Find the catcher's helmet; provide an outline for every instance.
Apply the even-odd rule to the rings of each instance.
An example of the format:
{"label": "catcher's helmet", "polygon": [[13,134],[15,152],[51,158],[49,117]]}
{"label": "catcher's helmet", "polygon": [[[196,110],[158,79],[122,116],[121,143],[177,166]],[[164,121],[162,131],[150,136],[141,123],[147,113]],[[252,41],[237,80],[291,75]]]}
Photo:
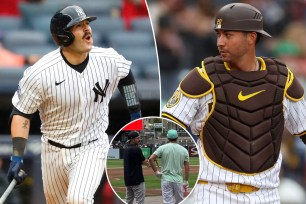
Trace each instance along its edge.
{"label": "catcher's helmet", "polygon": [[220,30],[218,29],[226,30],[249,31],[253,31],[261,34],[268,37],[271,37],[267,32],[263,30],[263,17],[260,11],[254,7],[248,4],[242,3],[232,3],[222,7],[218,12],[215,19],[215,30]]}
{"label": "catcher's helmet", "polygon": [[88,20],[90,22],[96,20],[96,17],[88,17],[82,8],[78,6],[74,5],[72,6],[68,6],[56,12],[52,18],[50,24],[50,29],[51,33],[58,45],[66,47],[73,43],[74,37],[72,33],[69,29],[73,26],[79,23],[84,20]]}

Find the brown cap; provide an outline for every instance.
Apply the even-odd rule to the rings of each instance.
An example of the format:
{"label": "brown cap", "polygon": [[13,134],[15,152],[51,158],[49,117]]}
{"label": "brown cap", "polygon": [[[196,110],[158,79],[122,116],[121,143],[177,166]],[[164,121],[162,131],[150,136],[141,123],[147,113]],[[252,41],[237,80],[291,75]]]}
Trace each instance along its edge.
{"label": "brown cap", "polygon": [[218,12],[215,19],[215,30],[225,30],[248,31],[252,31],[257,32],[265,36],[270,37],[272,36],[267,33],[267,32],[263,30],[263,17],[260,11],[254,7],[248,4],[242,3],[232,3],[222,7]]}

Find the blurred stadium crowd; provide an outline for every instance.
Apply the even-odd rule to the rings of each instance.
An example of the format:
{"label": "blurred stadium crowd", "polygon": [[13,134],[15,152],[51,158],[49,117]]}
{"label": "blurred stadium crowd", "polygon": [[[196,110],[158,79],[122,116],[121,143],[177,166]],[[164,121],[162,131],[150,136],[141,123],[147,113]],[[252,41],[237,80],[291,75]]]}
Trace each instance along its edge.
{"label": "blurred stadium crowd", "polygon": [[[301,81],[306,91],[306,0],[242,0],[238,1],[226,0],[148,0],[149,11],[153,24],[158,51],[160,69],[162,93],[162,105],[169,99],[179,83],[189,70],[197,66],[201,66],[201,62],[205,57],[218,55],[218,51],[216,45],[216,35],[214,29],[214,17],[219,8],[226,4],[235,2],[248,3],[258,8],[262,13],[264,17],[264,29],[274,38],[268,39],[262,39],[257,46],[257,56],[264,56],[280,58],[285,62]],[[285,191],[291,196],[283,194],[282,199],[282,203],[286,203],[289,199],[291,203],[295,203],[295,199],[302,199],[302,203],[306,203],[305,188],[306,190],[306,171],[305,146],[300,139],[291,136],[287,131],[284,135],[284,141],[282,149],[283,155],[283,171],[281,172],[282,182],[280,189],[281,194]],[[299,190],[304,188],[304,192]]]}
{"label": "blurred stadium crowd", "polygon": [[[140,147],[148,147],[153,150],[150,152],[153,152],[160,146],[168,143],[167,135],[166,132],[160,133],[155,132],[151,131],[144,130],[140,131],[139,132],[141,138]],[[120,132],[112,142],[110,148],[125,148],[128,143],[127,134],[130,132]],[[194,146],[195,144],[192,138],[182,129],[182,132],[178,132],[179,138],[177,142],[182,146],[186,147],[190,146]]]}

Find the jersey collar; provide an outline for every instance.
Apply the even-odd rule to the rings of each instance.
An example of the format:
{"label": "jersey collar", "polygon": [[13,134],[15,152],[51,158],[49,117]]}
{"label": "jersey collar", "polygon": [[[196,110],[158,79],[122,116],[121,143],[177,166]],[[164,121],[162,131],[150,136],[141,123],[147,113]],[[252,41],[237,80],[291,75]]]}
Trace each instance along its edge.
{"label": "jersey collar", "polygon": [[[261,66],[259,71],[267,70],[266,69],[266,65],[264,61],[261,57],[257,57],[257,61],[258,59],[260,63],[260,67]],[[227,71],[231,70],[227,62],[224,62],[224,67],[225,65],[226,70],[229,70]]]}

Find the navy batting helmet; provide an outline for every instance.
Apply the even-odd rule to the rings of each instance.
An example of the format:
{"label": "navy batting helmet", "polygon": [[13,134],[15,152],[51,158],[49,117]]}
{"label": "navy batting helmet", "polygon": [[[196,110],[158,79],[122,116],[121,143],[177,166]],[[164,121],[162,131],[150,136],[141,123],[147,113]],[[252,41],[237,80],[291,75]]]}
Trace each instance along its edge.
{"label": "navy batting helmet", "polygon": [[50,24],[50,30],[52,35],[54,39],[57,43],[58,45],[66,47],[72,44],[73,40],[74,40],[74,36],[70,30],[71,27],[79,23],[84,20],[88,20],[90,22],[96,20],[96,17],[88,17],[85,12],[81,7],[74,5],[72,6],[68,6],[56,12],[52,18]]}

